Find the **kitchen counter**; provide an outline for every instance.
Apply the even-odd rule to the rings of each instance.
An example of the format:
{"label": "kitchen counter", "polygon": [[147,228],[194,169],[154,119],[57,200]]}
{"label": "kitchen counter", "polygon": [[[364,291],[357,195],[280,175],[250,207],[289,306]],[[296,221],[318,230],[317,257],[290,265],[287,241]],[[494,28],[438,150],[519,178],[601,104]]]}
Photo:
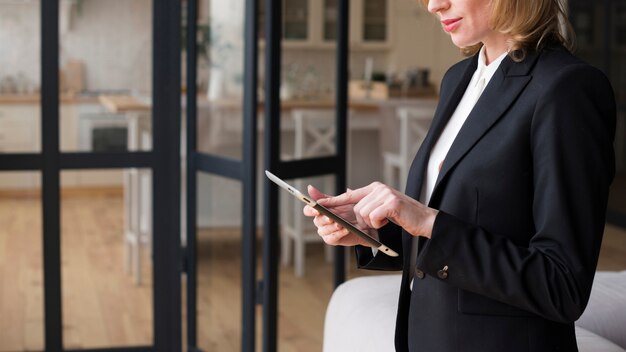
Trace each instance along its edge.
{"label": "kitchen counter", "polygon": [[[41,98],[39,94],[0,94],[0,104],[6,105],[13,104],[30,104],[37,105],[41,103]],[[98,97],[90,95],[62,94],[60,97],[60,102],[64,104],[71,104],[94,103],[98,101]]]}
{"label": "kitchen counter", "polygon": [[99,102],[111,112],[120,113],[128,112],[133,111],[138,112],[149,111],[152,107],[148,104],[147,104],[132,96],[126,95],[102,95],[98,97]]}
{"label": "kitchen counter", "polygon": [[[377,99],[353,99],[349,101],[349,109],[353,111],[374,113],[385,107],[418,104],[425,102],[432,102],[436,101],[437,97],[429,97],[427,98],[411,99],[407,98]],[[150,104],[130,95],[100,95],[97,100],[111,112],[146,111],[150,110]],[[286,111],[297,109],[331,109],[335,107],[335,102],[331,99],[294,99],[281,101],[281,110]],[[205,96],[198,96],[198,107],[209,107],[218,109],[237,110],[243,109],[243,101],[240,99],[225,99],[208,101]],[[263,101],[259,101],[259,110],[263,110],[264,106]],[[186,103],[183,97],[182,104]]]}

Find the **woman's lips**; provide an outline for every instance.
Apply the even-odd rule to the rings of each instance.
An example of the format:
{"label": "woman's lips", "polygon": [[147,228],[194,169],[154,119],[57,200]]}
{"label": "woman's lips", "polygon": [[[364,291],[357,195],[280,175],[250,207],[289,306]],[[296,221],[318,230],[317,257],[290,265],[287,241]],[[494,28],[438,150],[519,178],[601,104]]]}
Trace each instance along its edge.
{"label": "woman's lips", "polygon": [[460,24],[460,20],[463,18],[453,18],[455,19],[450,19],[442,20],[441,22],[443,26],[443,29],[447,32],[451,32],[455,30]]}

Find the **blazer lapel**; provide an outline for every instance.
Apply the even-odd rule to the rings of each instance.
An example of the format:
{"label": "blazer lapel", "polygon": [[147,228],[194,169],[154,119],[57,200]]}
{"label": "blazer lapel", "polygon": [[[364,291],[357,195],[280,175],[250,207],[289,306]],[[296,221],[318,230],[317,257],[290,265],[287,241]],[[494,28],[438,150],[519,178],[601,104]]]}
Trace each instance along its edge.
{"label": "blazer lapel", "polygon": [[523,62],[516,63],[509,57],[505,58],[487,86],[463,125],[445,158],[432,195],[431,200],[435,198],[439,186],[451,170],[491,127],[494,123],[498,121],[531,79],[529,73],[537,58],[537,54],[529,54]]}
{"label": "blazer lapel", "polygon": [[[477,55],[466,63],[467,64],[457,82],[450,82],[450,90],[441,92],[440,100],[434,115],[432,124],[414,159],[409,172],[405,193],[415,199],[419,200],[424,181],[425,173],[431,151],[434,145],[457,106],[463,95],[477,67]],[[411,254],[412,242],[413,237],[403,230],[402,242],[403,240],[403,254],[404,258],[409,258]],[[410,260],[404,260],[404,277],[408,278],[412,269],[409,266]]]}
{"label": "blazer lapel", "polygon": [[432,124],[413,161],[409,172],[407,185],[405,193],[417,200],[419,199],[430,154],[433,147],[464,94],[466,88],[470,81],[477,66],[477,54],[467,63],[462,74],[456,83],[451,81],[451,90],[448,92],[441,92],[440,100],[434,115]]}

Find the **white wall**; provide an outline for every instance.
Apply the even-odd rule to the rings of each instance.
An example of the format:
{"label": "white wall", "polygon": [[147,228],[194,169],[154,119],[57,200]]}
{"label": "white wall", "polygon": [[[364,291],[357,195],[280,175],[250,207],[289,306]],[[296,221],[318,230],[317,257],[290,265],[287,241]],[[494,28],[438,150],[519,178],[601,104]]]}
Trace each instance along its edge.
{"label": "white wall", "polygon": [[[151,0],[80,0],[80,7],[74,8],[71,15],[62,10],[61,23],[67,23],[60,31],[60,44],[61,66],[68,59],[78,59],[84,61],[86,70],[85,84],[87,89],[131,89],[144,92],[151,89],[151,64],[152,60],[151,37],[151,21],[152,11]],[[40,23],[40,5],[40,1],[31,1],[4,3],[0,2],[0,78],[10,75],[14,77],[21,72],[38,88],[40,84],[40,48],[41,44]]]}
{"label": "white wall", "polygon": [[81,59],[86,63],[86,86],[90,89],[122,89],[129,88],[145,92],[151,90],[152,54],[152,0],[82,0],[80,10],[73,17],[71,27],[61,38],[61,60],[72,58]]}
{"label": "white wall", "polygon": [[29,81],[37,87],[40,87],[40,49],[41,45],[40,36],[40,14],[39,3],[32,2],[27,4],[4,4],[0,3],[0,79],[4,78],[10,75],[14,77],[19,73],[23,74]]}

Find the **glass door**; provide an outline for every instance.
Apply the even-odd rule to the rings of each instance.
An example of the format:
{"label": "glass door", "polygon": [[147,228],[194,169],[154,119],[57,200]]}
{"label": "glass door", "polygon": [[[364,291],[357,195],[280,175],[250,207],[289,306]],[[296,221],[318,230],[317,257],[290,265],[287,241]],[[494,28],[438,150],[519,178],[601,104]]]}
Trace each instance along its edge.
{"label": "glass door", "polygon": [[180,86],[170,82],[180,82],[180,43],[180,3],[162,0],[35,0],[31,1],[0,1],[1,18],[0,47],[12,49],[0,55],[0,221],[3,225],[0,231],[0,351],[25,351],[102,350],[181,351],[181,278],[179,198],[180,173],[170,165],[180,165]]}

